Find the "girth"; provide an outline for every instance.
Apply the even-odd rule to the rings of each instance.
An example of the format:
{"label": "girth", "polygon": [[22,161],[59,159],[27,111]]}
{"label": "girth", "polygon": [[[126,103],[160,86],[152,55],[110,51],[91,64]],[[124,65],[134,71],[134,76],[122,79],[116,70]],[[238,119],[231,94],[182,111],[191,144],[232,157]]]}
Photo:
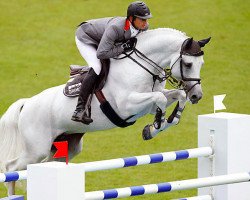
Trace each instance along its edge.
{"label": "girth", "polygon": [[123,128],[134,124],[136,121],[131,122],[127,122],[127,120],[128,120],[134,116],[131,116],[124,120],[116,113],[110,104],[105,97],[102,91],[103,90],[94,91],[97,98],[100,103],[100,107],[102,111],[111,122],[117,126]]}

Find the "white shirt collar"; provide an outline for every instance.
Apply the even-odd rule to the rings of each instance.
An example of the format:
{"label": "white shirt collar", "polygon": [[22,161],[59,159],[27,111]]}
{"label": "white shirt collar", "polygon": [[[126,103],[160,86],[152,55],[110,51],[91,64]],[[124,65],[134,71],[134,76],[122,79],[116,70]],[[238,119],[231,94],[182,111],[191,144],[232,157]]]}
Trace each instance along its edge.
{"label": "white shirt collar", "polygon": [[130,23],[130,25],[131,37],[135,37],[139,32],[139,30],[133,27],[132,23]]}

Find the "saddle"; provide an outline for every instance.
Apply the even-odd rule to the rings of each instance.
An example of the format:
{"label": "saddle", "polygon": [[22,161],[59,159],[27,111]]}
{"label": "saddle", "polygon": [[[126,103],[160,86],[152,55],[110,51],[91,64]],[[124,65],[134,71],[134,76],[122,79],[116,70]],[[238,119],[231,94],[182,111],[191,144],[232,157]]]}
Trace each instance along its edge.
{"label": "saddle", "polygon": [[[70,65],[70,80],[67,82],[65,87],[63,91],[64,95],[68,97],[75,97],[79,96],[81,86],[82,82],[90,68],[91,67],[86,66],[74,65]],[[94,91],[91,93],[95,93],[97,91],[101,90],[104,86],[108,76],[110,64],[110,60],[108,59],[104,60],[101,60],[102,68],[100,74],[96,83]]]}
{"label": "saddle", "polygon": [[[111,122],[117,126],[123,128],[134,124],[137,121],[131,122],[127,122],[127,120],[134,116],[131,116],[126,119],[122,119],[114,110],[110,104],[107,100],[102,91],[103,88],[107,80],[108,75],[110,66],[110,61],[111,60],[107,59],[105,60],[101,60],[102,65],[102,69],[99,76],[93,91],[91,94],[96,94],[95,95],[100,103],[100,108],[102,111]],[[75,97],[79,96],[81,86],[82,82],[90,68],[90,67],[86,66],[72,65],[70,67],[70,80],[67,82],[65,87],[63,91],[64,95],[68,97]],[[89,109],[91,106],[91,100],[88,100],[87,105],[86,105]],[[91,99],[93,95],[90,96]]]}

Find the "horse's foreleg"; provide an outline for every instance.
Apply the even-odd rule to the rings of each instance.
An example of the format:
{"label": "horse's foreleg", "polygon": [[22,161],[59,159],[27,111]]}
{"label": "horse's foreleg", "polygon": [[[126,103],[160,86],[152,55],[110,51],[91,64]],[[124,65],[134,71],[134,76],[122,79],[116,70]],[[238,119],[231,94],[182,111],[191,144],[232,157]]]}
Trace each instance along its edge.
{"label": "horse's foreleg", "polygon": [[[186,98],[185,92],[181,90],[164,90],[164,94],[168,99],[167,107],[173,103],[178,100],[178,103],[175,108],[171,115],[170,115],[168,119],[165,119],[165,113],[162,113],[162,115],[160,118],[159,116],[155,118],[155,120],[153,124],[145,126],[145,127],[142,134],[144,140],[148,140],[153,138],[154,137],[160,132],[170,127],[179,123],[181,115],[185,107],[186,101],[187,101]],[[160,113],[156,111],[156,117]]]}
{"label": "horse's foreleg", "polygon": [[128,114],[128,115],[132,115],[137,114],[142,112],[146,112],[148,113],[156,106],[160,108],[161,110],[165,110],[167,105],[167,99],[163,93],[162,92],[158,92],[140,93],[134,92],[130,94],[127,99],[126,105],[124,108]]}
{"label": "horse's foreleg", "polygon": [[166,97],[167,99],[168,97],[168,105],[166,106],[169,106],[176,101],[178,101],[178,102],[175,108],[172,113],[168,118],[167,122],[170,123],[175,122],[173,123],[178,124],[182,113],[185,107],[187,101],[186,94],[183,90],[166,90],[166,88],[163,92]]}
{"label": "horse's foreleg", "polygon": [[169,90],[165,89],[164,88],[163,93],[168,100],[167,107],[168,107],[174,103],[174,102],[179,101],[180,105],[181,106],[185,106],[187,100],[186,95],[186,93],[182,90],[177,89]]}

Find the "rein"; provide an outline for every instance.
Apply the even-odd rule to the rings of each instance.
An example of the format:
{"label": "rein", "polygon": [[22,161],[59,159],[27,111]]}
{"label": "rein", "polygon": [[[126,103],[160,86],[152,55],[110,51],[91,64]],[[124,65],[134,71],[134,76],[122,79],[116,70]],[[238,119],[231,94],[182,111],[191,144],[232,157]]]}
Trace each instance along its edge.
{"label": "rein", "polygon": [[[155,74],[152,72],[142,64],[135,59],[131,56],[131,53],[127,55],[125,52],[125,55],[129,58],[150,74],[151,74],[153,78],[153,81],[152,92],[153,90],[157,79],[160,83],[166,80],[168,78],[163,68],[162,68],[154,62],[147,57],[137,49],[135,47],[132,52],[136,52],[134,53],[140,58],[147,62],[149,64],[160,72],[163,76],[161,78],[159,75]],[[157,67],[163,70],[164,71],[164,75],[159,69],[157,69]],[[138,55],[139,53],[140,55],[140,56]],[[140,57],[141,56],[143,57]]]}
{"label": "rein", "polygon": [[[183,70],[183,66],[182,55],[196,56],[200,56],[204,54],[203,51],[201,51],[194,53],[188,53],[183,50],[186,43],[189,38],[182,43],[182,45],[180,55],[176,60],[170,67],[165,69],[160,66],[152,60],[149,58],[135,47],[137,42],[137,40],[135,43],[133,48],[131,52],[128,53],[124,52],[125,56],[124,56],[120,58],[116,58],[114,59],[121,60],[119,59],[129,58],[137,64],[151,75],[152,75],[153,79],[153,83],[152,90],[153,91],[155,84],[155,83],[157,79],[160,83],[167,80],[169,84],[173,87],[177,89],[181,89],[181,85],[184,88],[182,88],[187,94],[194,87],[198,84],[200,84],[201,80],[200,78],[188,78],[184,76]],[[158,71],[162,76],[155,74],[152,72],[142,64],[135,59],[131,56],[134,53],[140,58],[146,62]],[[176,78],[172,76],[172,69],[179,59],[181,59],[180,61],[180,65],[181,81]],[[185,83],[187,81],[196,81],[198,82],[191,86],[189,89]]]}
{"label": "rein", "polygon": [[[124,56],[120,58],[115,58],[113,59],[120,60],[125,58],[129,58],[130,59],[137,64],[151,75],[152,75],[153,79],[153,83],[152,90],[153,91],[155,84],[155,83],[157,79],[160,83],[168,79],[171,75],[171,70],[165,70],[165,69],[161,67],[156,63],[152,60],[150,59],[136,48],[135,48],[137,41],[136,41],[133,48],[131,52],[128,53],[124,52],[125,56]],[[155,74],[152,72],[142,64],[135,59],[131,56],[134,53],[140,58],[146,62],[158,71],[162,76],[161,78],[159,75]],[[173,78],[175,77],[170,77]]]}

